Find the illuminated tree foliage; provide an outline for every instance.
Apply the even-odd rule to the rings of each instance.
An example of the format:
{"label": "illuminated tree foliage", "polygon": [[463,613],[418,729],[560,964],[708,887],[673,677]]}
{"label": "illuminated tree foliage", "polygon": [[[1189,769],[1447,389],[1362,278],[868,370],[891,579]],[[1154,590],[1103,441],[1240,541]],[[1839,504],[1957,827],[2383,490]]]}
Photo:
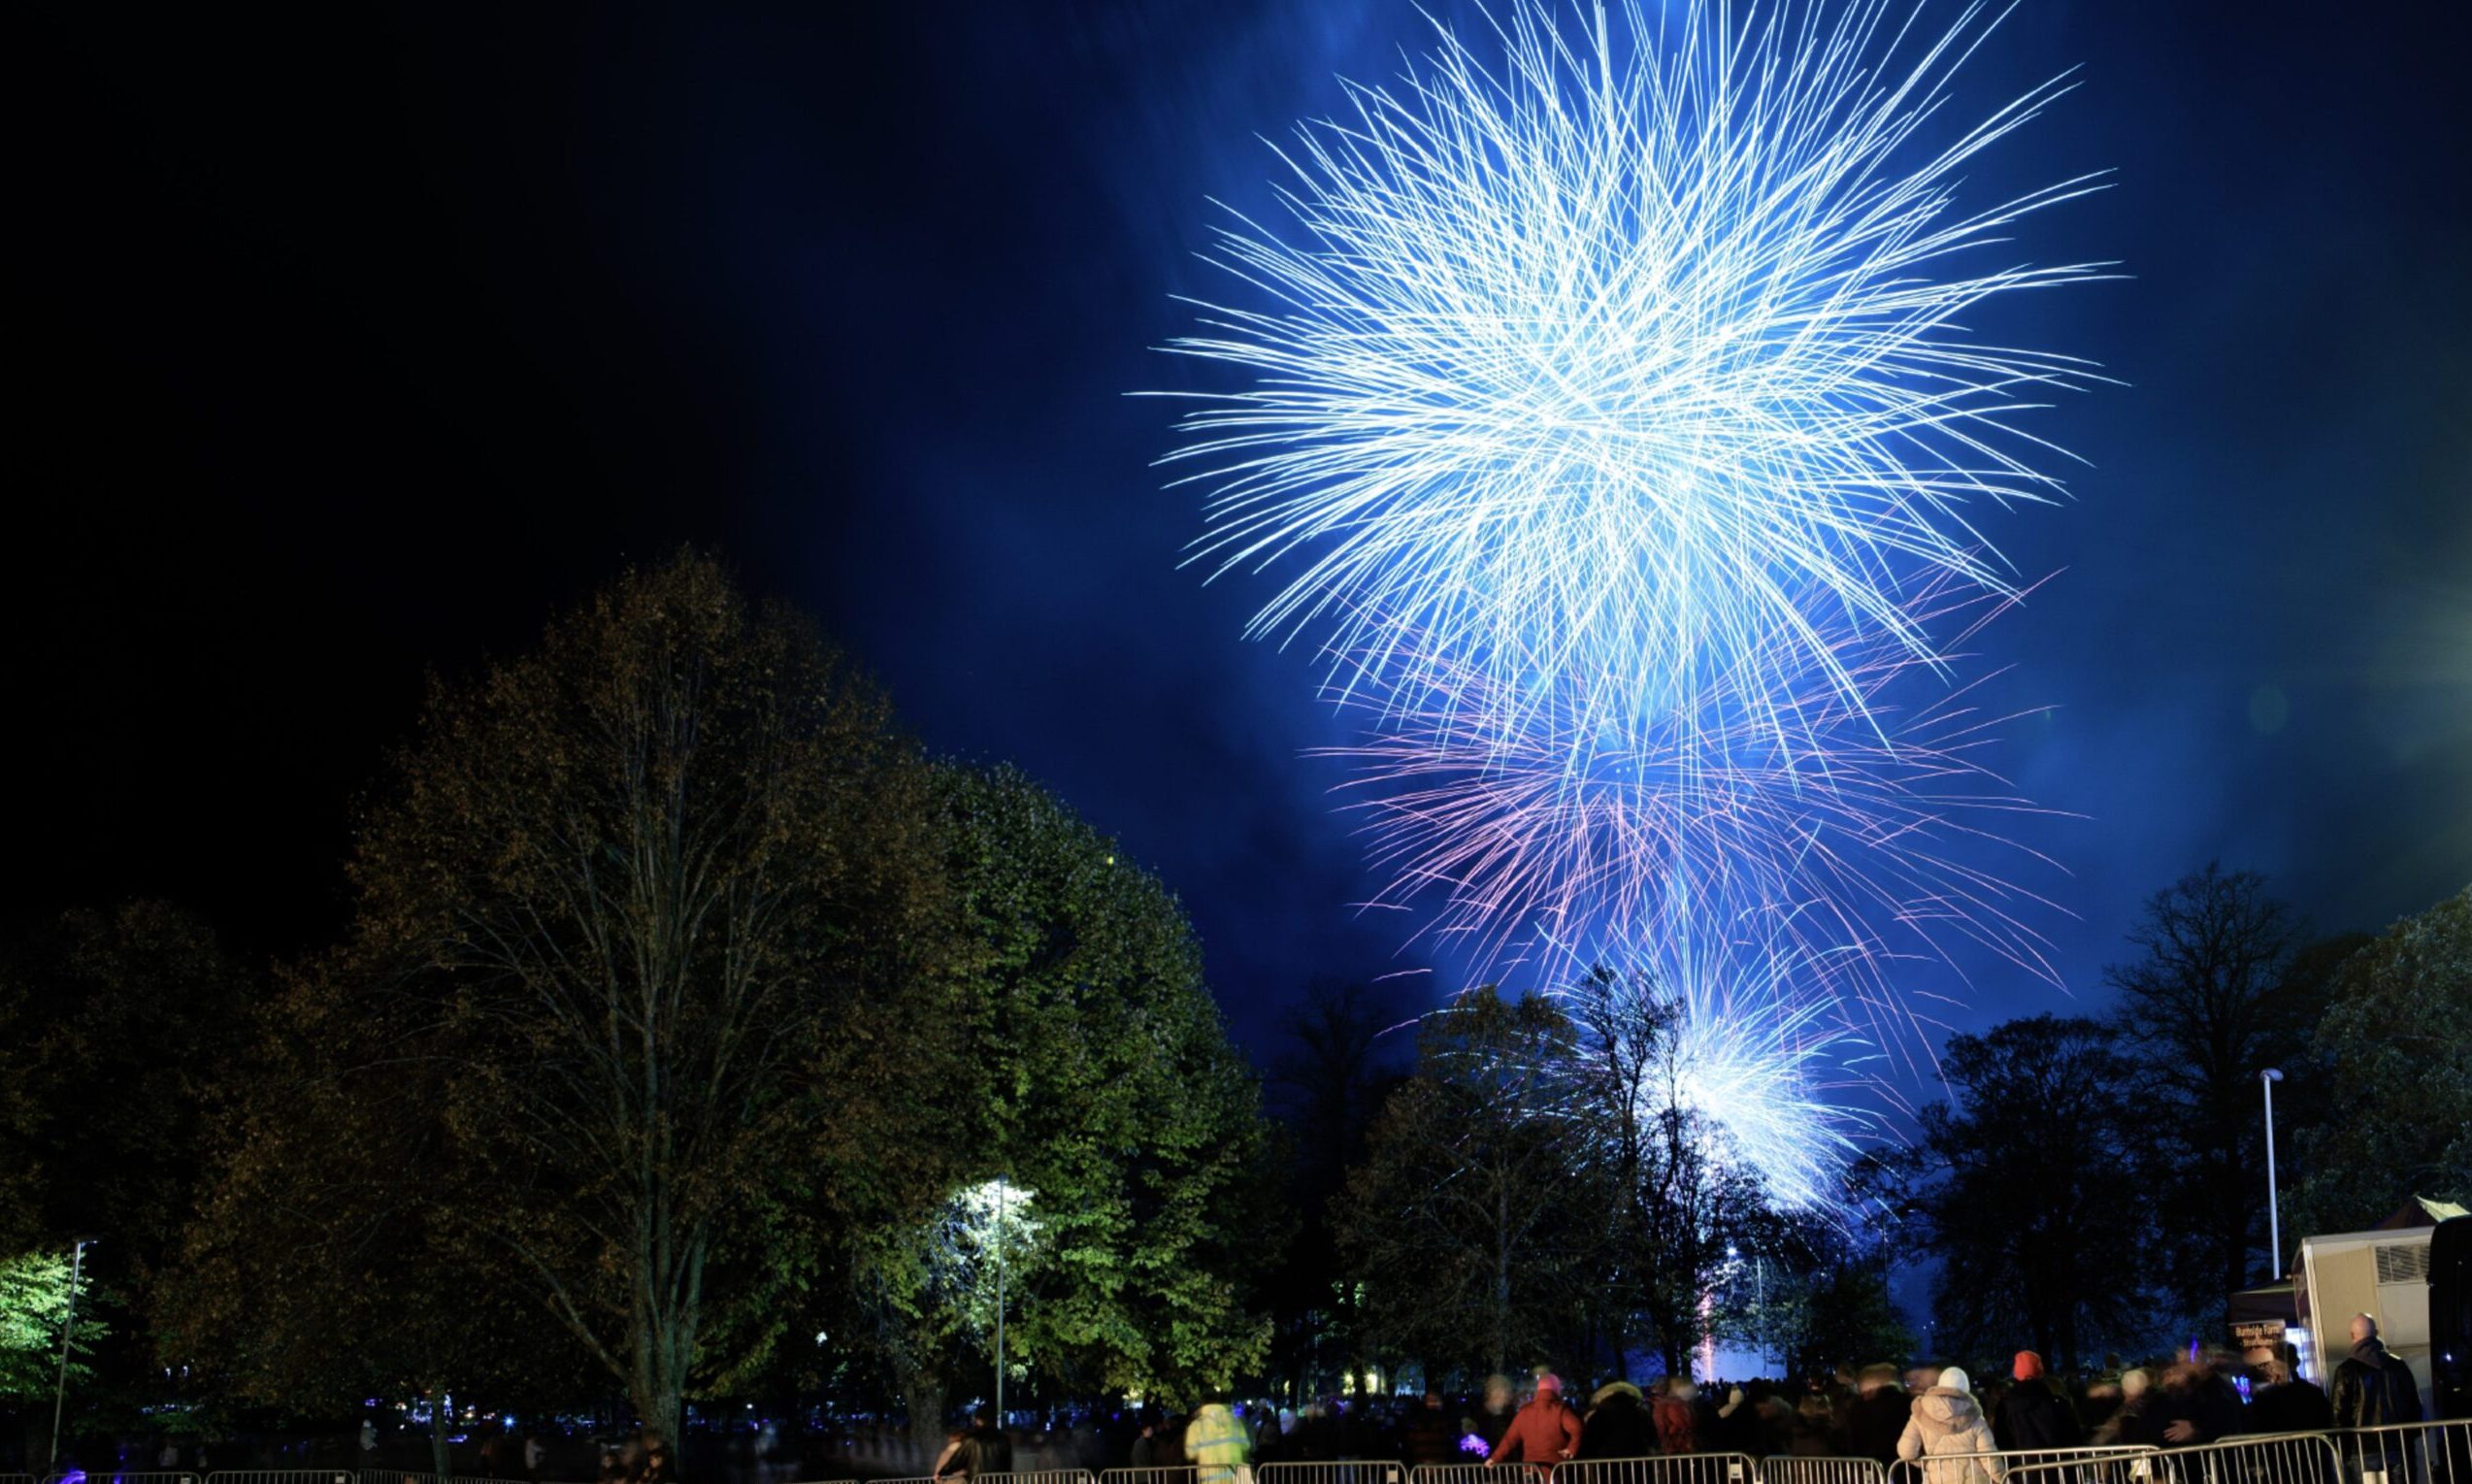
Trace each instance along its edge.
{"label": "illuminated tree foliage", "polygon": [[2301,1131],[2296,1144],[2307,1172],[2285,1214],[2286,1234],[2357,1230],[2384,1220],[2417,1195],[2472,1204],[2472,885],[2420,914],[2401,920],[2343,962],[2332,977],[2330,1000],[2314,1040],[2315,1068],[2327,1084],[2323,1120]]}
{"label": "illuminated tree foliage", "polygon": [[[74,1259],[69,1251],[41,1250],[0,1260],[0,1403],[49,1402],[59,1381],[62,1333],[69,1325]],[[90,1270],[76,1285],[76,1316],[69,1345],[67,1373],[70,1384],[82,1385],[92,1382],[94,1349],[109,1336],[109,1326],[96,1314],[96,1293]]]}
{"label": "illuminated tree foliage", "polygon": [[[957,971],[962,1053],[937,1086],[940,1144],[952,1155],[943,1189],[973,1192],[1000,1178],[1037,1192],[1037,1255],[1012,1289],[1006,1340],[1014,1363],[1086,1391],[1136,1391],[1182,1402],[1229,1386],[1262,1361],[1269,1324],[1248,1306],[1246,1285],[1275,1251],[1285,1225],[1268,1198],[1256,1089],[1226,1039],[1183,910],[1161,884],[1043,789],[1014,770],[944,767],[936,781],[948,866],[968,950]],[[914,1426],[937,1415],[948,1386],[985,1393],[988,1358],[952,1311],[918,1313],[914,1295],[937,1286],[938,1246],[862,1233],[854,1271],[872,1327],[901,1369]]]}

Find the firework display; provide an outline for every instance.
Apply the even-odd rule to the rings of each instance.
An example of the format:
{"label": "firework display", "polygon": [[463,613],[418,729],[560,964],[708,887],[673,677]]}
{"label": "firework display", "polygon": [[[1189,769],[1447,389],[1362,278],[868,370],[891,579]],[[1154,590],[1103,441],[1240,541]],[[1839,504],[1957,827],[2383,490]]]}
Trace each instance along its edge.
{"label": "firework display", "polygon": [[2085,362],[1974,339],[1958,320],[1991,297],[2096,278],[2102,265],[2019,266],[2004,238],[2018,219],[2097,186],[2092,177],[1961,206],[1960,175],[2066,88],[2046,83],[1966,126],[1954,121],[1950,79],[1998,17],[1976,5],[1934,19],[1868,0],[1737,13],[1719,3],[1583,12],[1518,0],[1472,41],[1441,27],[1436,48],[1392,87],[1351,85],[1347,117],[1302,127],[1281,153],[1283,221],[1229,220],[1213,258],[1241,283],[1170,349],[1243,373],[1239,389],[1199,393],[1170,464],[1208,493],[1194,563],[1274,581],[1250,632],[1316,650],[1333,699],[1367,722],[1351,786],[1392,906],[1413,906],[1481,972],[1519,964],[1540,981],[1609,956],[1654,967],[1685,1005],[1709,1108],[1779,1188],[1812,1189],[1813,1145],[1784,1148],[1748,1109],[1813,1105],[1813,1059],[1892,1055],[1922,1040],[1900,966],[1965,941],[2045,973],[2025,893],[1980,863],[2000,815],[2030,808],[1979,761],[1993,728],[1955,675],[1961,645],[2024,586],[1978,527],[1981,511],[2054,500],[2061,490],[2017,415],[2093,379]]}

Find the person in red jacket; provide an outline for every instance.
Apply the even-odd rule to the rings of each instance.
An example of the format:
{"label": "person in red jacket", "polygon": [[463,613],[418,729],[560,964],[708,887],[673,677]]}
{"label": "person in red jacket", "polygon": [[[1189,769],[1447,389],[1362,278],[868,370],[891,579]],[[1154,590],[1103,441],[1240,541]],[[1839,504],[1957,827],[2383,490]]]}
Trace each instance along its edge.
{"label": "person in red jacket", "polygon": [[1513,1456],[1541,1473],[1576,1453],[1583,1432],[1581,1418],[1562,1402],[1560,1378],[1550,1373],[1538,1376],[1534,1398],[1514,1416],[1509,1427],[1487,1460],[1489,1468]]}

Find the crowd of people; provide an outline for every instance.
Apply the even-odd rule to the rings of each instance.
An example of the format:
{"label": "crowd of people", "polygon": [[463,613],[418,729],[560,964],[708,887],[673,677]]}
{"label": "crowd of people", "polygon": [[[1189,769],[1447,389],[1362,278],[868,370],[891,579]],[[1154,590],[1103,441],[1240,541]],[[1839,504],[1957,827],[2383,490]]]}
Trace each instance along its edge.
{"label": "crowd of people", "polygon": [[[1298,1409],[1265,1404],[1207,1404],[1187,1415],[1154,1409],[1136,1412],[1130,1444],[1097,1467],[1196,1468],[1202,1484],[1228,1484],[1245,1464],[1391,1458],[1412,1467],[1450,1464],[1530,1465],[1704,1453],[1872,1459],[1887,1468],[1909,1465],[1925,1484],[1997,1484],[2001,1471],[1977,1463],[1983,1456],[2095,1445],[2193,1446],[2237,1436],[2364,1427],[2421,1420],[2418,1389],[2408,1367],[2386,1350],[2373,1319],[2352,1321],[2352,1347],[2334,1370],[2331,1393],[2300,1375],[2290,1345],[2260,1366],[2219,1353],[2134,1367],[2109,1357],[2103,1369],[2072,1379],[2054,1375],[2036,1351],[2018,1351],[2004,1373],[1980,1384],[1963,1369],[1874,1365],[1796,1386],[1762,1380],[1703,1387],[1679,1375],[1643,1387],[1616,1378],[1578,1396],[1554,1374],[1538,1372],[1523,1397],[1500,1375],[1469,1397],[1338,1399]],[[955,1433],[935,1473],[961,1480],[988,1471],[998,1444],[1008,1467],[1011,1447],[983,1412],[974,1429]]]}

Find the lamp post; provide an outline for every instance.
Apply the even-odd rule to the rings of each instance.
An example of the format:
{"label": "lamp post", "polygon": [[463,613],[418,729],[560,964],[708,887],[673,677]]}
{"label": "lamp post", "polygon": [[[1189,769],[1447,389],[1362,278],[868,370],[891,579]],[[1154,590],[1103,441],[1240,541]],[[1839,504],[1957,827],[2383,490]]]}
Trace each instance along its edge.
{"label": "lamp post", "polygon": [[[2270,1261],[2275,1270],[2283,1268],[2280,1243],[2274,1146],[2272,1090],[2273,1084],[2283,1079],[2283,1073],[2277,1069],[2269,1068],[2261,1071],[2260,1075],[2264,1105],[2265,1129],[2265,1145],[2269,1204],[2270,1237]],[[2271,1276],[2285,1276],[2278,1270]]]}
{"label": "lamp post", "polygon": [[55,1393],[55,1413],[50,1444],[50,1460],[48,1472],[57,1472],[61,1427],[64,1411],[65,1383],[78,1292],[82,1281],[82,1249],[93,1239],[80,1238],[73,1245],[73,1267],[61,1335],[61,1350]]}
{"label": "lamp post", "polygon": [[994,1392],[997,1429],[1004,1429],[1005,1345],[1005,1248],[1007,1187],[1005,1181],[1000,1176],[998,1182],[999,1210],[996,1231],[997,1302],[996,1324],[996,1361]]}

